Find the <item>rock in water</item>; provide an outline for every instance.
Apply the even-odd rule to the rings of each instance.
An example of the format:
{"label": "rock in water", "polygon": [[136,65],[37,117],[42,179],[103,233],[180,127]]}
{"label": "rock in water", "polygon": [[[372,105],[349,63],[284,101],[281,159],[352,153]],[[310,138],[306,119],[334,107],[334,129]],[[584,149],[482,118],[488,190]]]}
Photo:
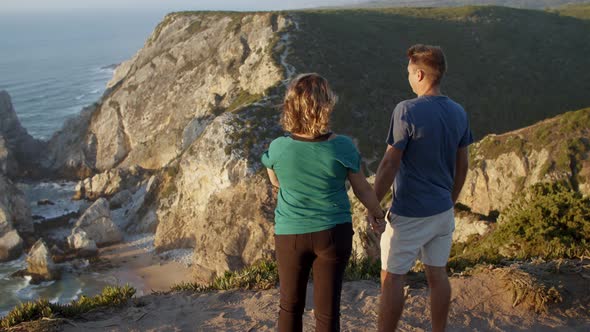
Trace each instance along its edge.
{"label": "rock in water", "polygon": [[8,231],[0,230],[0,262],[10,261],[16,259],[22,255],[23,251],[23,240],[19,235],[16,230],[9,228],[7,224],[4,224]]}
{"label": "rock in water", "polygon": [[[38,171],[38,167],[35,166],[39,160],[38,159],[43,148],[44,144],[30,136],[27,132],[21,125],[17,117],[9,94],[5,91],[0,91],[0,138],[0,167],[4,164],[5,172],[8,176],[25,175]],[[2,154],[6,154],[6,161],[2,162]],[[5,153],[1,152],[5,149]]]}
{"label": "rock in water", "polygon": [[80,228],[76,227],[72,232],[72,233],[67,239],[69,247],[79,252],[79,256],[93,256],[98,253],[98,249],[95,241],[89,238],[88,234]]}
{"label": "rock in water", "polygon": [[31,215],[23,195],[13,183],[0,173],[0,262],[12,260],[18,258],[23,252],[24,244],[20,234],[30,234],[33,230]]}
{"label": "rock in water", "polygon": [[26,272],[31,275],[35,282],[55,280],[60,278],[60,272],[58,266],[54,263],[49,250],[43,239],[39,239],[33,246],[26,258],[27,268]]}
{"label": "rock in water", "polygon": [[76,227],[72,232],[73,236],[77,230],[77,228],[83,230],[91,240],[95,242],[97,246],[103,246],[109,244],[120,242],[123,238],[123,235],[120,229],[113,223],[108,201],[103,198],[99,198],[93,205],[88,208],[76,223]]}

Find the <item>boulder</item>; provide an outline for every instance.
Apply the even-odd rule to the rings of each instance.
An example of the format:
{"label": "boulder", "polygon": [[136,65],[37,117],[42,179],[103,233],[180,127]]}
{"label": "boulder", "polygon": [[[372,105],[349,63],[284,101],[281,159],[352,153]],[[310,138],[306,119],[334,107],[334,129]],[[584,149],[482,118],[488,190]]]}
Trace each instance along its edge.
{"label": "boulder", "polygon": [[23,241],[16,230],[12,229],[8,229],[7,231],[0,231],[0,262],[4,262],[16,259],[22,255],[23,251]]}
{"label": "boulder", "polygon": [[99,198],[93,205],[88,208],[75,224],[76,228],[72,231],[72,235],[79,229],[84,231],[90,239],[94,241],[98,247],[119,242],[123,239],[123,235],[120,229],[113,222],[108,201],[103,198]]}
{"label": "boulder", "polygon": [[26,259],[27,266],[26,273],[32,276],[35,282],[55,280],[60,278],[60,271],[58,267],[54,262],[52,258],[49,250],[43,239],[39,239],[32,247]]}
{"label": "boulder", "polygon": [[109,201],[109,205],[110,209],[114,210],[120,208],[125,205],[132,200],[133,196],[129,190],[124,190],[120,192],[119,192],[112,197]]}
{"label": "boulder", "polygon": [[491,229],[491,223],[488,221],[482,219],[482,216],[474,214],[463,212],[459,212],[455,211],[455,230],[453,234],[453,241],[462,243],[467,241],[470,236],[475,235],[479,235],[481,236],[487,234]]}
{"label": "boulder", "polygon": [[67,239],[68,244],[70,248],[76,250],[80,256],[93,256],[98,253],[98,249],[95,241],[91,239],[85,231],[77,227],[73,229],[71,236],[70,234]]}
{"label": "boulder", "polygon": [[126,231],[133,234],[155,233],[158,225],[158,217],[156,212],[157,204],[158,177],[152,176],[145,185],[140,188],[132,197],[132,201],[125,215],[128,221],[126,228]]}
{"label": "boulder", "polygon": [[82,199],[95,200],[101,197],[109,198],[113,196],[119,192],[125,190],[135,191],[144,178],[145,171],[142,168],[135,166],[125,169],[113,169],[93,176],[93,177],[84,179],[78,183],[75,189],[74,199]]}

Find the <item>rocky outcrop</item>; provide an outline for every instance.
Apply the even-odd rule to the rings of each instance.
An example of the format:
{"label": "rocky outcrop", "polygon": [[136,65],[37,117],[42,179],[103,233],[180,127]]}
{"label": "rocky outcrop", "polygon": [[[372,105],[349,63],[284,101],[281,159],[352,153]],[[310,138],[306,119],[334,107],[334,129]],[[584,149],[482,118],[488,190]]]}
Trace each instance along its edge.
{"label": "rocky outcrop", "polygon": [[6,91],[0,91],[0,170],[4,173],[11,177],[18,176],[36,175],[36,171],[37,159],[45,144],[31,137],[21,125],[14,110],[10,96]]}
{"label": "rocky outcrop", "polygon": [[139,167],[135,166],[134,167],[113,169],[96,175],[90,178],[80,181],[75,188],[76,192],[73,199],[82,199],[95,200],[101,197],[109,198],[123,190],[134,190],[144,179],[145,171]]}
{"label": "rocky outcrop", "polygon": [[562,115],[519,130],[501,135],[489,135],[471,147],[471,166],[459,202],[469,207],[473,212],[487,215],[494,211],[500,211],[512,202],[514,196],[535,183],[561,181],[565,182],[586,195],[590,194],[590,108],[578,111],[566,113]]}
{"label": "rocky outcrop", "polygon": [[105,98],[91,111],[68,125],[51,140],[47,163],[53,168],[68,168],[102,172],[111,168],[137,165],[149,169],[161,168],[177,157],[198,137],[202,130],[211,120],[224,111],[232,111],[261,99],[269,89],[279,84],[283,78],[282,68],[274,61],[272,49],[282,30],[288,25],[288,20],[279,15],[268,13],[236,15],[185,13],[169,14],[156,29],[143,48],[129,61],[120,66]]}
{"label": "rocky outcrop", "polygon": [[32,247],[26,259],[27,266],[26,273],[32,276],[34,282],[46,281],[60,279],[60,271],[57,265],[54,263],[49,250],[43,239],[39,239]]}
{"label": "rocky outcrop", "polygon": [[123,235],[120,229],[113,222],[108,201],[103,198],[99,198],[94,204],[89,207],[75,224],[75,228],[71,231],[73,236],[80,231],[84,231],[89,239],[93,240],[97,246],[102,246],[119,242],[123,239]]}
{"label": "rocky outcrop", "polygon": [[7,223],[0,223],[0,262],[10,261],[19,258],[23,253],[23,241],[16,230],[12,229]]}
{"label": "rocky outcrop", "polygon": [[482,236],[486,234],[491,231],[492,227],[492,222],[483,218],[483,216],[471,213],[464,211],[458,211],[458,209],[455,209],[455,230],[453,234],[453,241],[461,243],[467,241],[470,237],[475,235]]}
{"label": "rocky outcrop", "polygon": [[54,176],[69,179],[81,179],[89,177],[96,173],[95,162],[96,164],[96,137],[92,133],[88,133],[88,127],[93,114],[100,104],[94,104],[83,109],[78,116],[67,120],[61,130],[55,133],[49,141],[47,148],[41,159],[41,164],[43,168],[48,173]]}

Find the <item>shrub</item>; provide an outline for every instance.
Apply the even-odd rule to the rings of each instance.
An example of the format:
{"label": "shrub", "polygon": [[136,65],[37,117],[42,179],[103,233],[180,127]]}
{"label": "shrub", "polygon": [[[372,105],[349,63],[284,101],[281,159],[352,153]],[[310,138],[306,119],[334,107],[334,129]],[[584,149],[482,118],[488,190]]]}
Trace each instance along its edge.
{"label": "shrub", "polygon": [[134,296],[136,290],[128,285],[121,287],[105,287],[100,295],[89,297],[83,296],[79,299],[65,305],[59,304],[54,304],[45,299],[41,299],[31,302],[26,302],[21,304],[8,313],[0,322],[1,328],[8,328],[24,322],[36,320],[43,318],[61,317],[62,318],[72,318],[100,307],[115,306],[121,306]]}
{"label": "shrub", "polygon": [[584,197],[578,192],[573,190],[568,185],[561,183],[542,183],[531,187],[504,210],[500,216],[497,227],[485,237],[473,236],[464,244],[454,244],[449,264],[452,268],[461,270],[468,266],[480,263],[497,263],[504,259],[526,259],[535,258],[552,259],[581,257],[590,253],[590,198]]}

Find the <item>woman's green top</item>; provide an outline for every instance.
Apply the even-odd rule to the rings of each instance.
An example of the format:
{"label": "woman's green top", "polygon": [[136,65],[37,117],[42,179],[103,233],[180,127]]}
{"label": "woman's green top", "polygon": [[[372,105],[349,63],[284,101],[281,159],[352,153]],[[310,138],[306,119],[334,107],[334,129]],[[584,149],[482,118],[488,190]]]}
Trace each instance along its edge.
{"label": "woman's green top", "polygon": [[276,235],[291,234],[304,234],[329,229],[338,224],[352,222],[351,209],[345,184],[349,170],[355,173],[359,172],[361,159],[358,151],[351,139],[346,136],[338,135],[330,139],[322,141],[300,141],[287,136],[278,138],[272,141],[268,150],[262,156],[261,161],[265,167],[273,169],[280,183],[277,205],[275,212],[275,231]]}

